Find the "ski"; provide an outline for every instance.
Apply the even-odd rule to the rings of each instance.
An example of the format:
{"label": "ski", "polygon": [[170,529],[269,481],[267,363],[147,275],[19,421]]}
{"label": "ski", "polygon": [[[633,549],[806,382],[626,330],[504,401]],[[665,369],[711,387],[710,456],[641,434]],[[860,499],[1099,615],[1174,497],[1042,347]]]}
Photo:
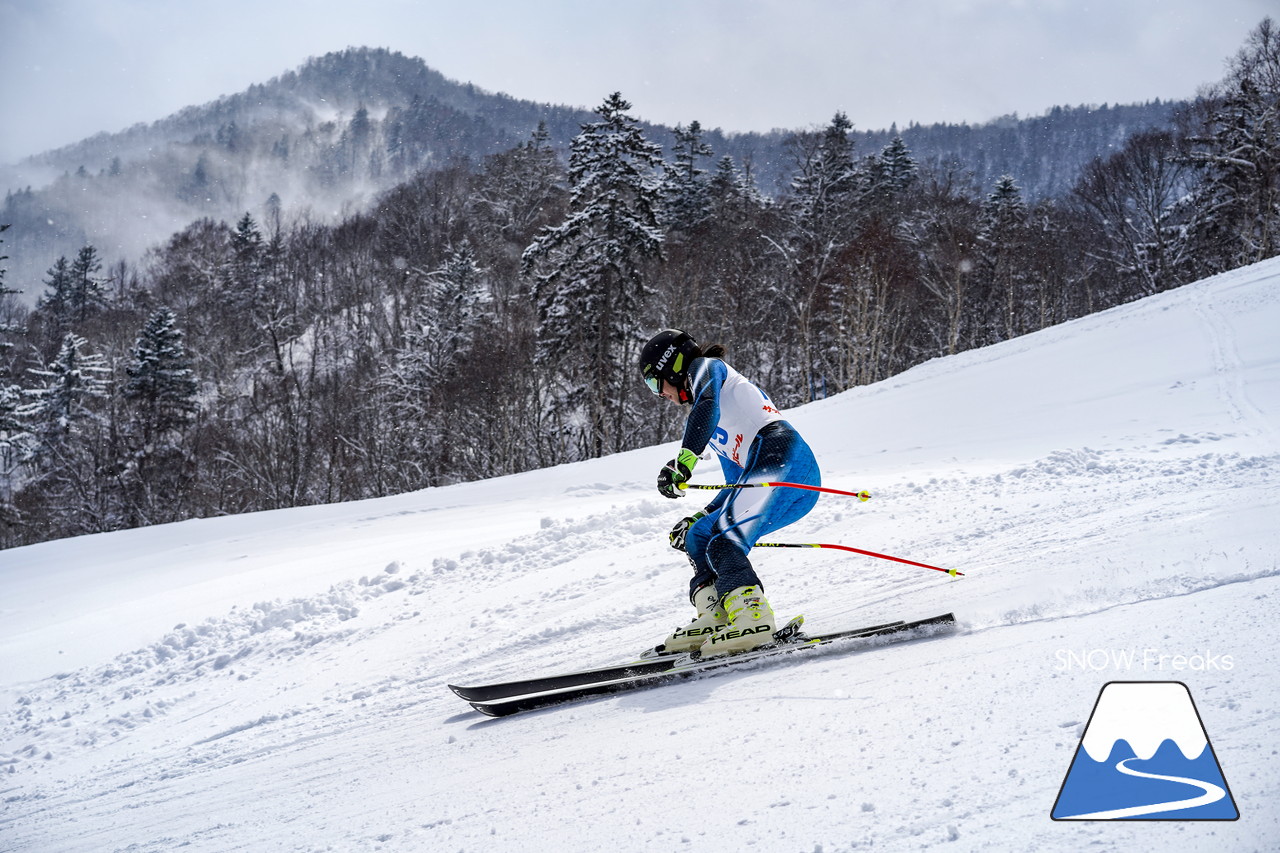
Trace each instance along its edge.
{"label": "ski", "polygon": [[[470,702],[488,702],[509,697],[564,689],[598,682],[611,681],[666,671],[676,662],[690,658],[690,652],[663,653],[660,646],[641,655],[639,659],[625,664],[512,681],[471,686],[447,685],[459,697]],[[794,642],[800,634],[803,617],[797,615],[774,633],[775,643]]]}
{"label": "ski", "polygon": [[748,652],[722,657],[702,659],[691,654],[668,664],[661,670],[646,670],[636,675],[625,675],[613,680],[588,682],[573,686],[510,698],[486,701],[469,701],[475,710],[492,717],[502,717],[597,696],[609,695],[662,685],[678,680],[753,661],[775,657],[836,642],[877,637],[913,638],[918,635],[931,636],[949,629],[955,622],[954,614],[949,613],[918,620],[809,636],[802,635],[788,642],[777,643]]}

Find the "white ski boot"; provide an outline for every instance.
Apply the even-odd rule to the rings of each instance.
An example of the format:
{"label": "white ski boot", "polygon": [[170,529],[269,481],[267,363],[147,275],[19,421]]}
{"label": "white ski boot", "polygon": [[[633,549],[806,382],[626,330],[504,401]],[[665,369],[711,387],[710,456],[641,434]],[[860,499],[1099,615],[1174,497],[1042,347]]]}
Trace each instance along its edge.
{"label": "white ski boot", "polygon": [[699,648],[709,637],[722,630],[727,622],[725,611],[720,607],[719,596],[714,585],[706,585],[695,591],[691,596],[691,600],[697,612],[695,618],[687,625],[675,630],[660,647],[664,653],[677,652],[687,652]]}
{"label": "white ski boot", "polygon": [[712,634],[699,646],[702,658],[751,650],[773,641],[773,635],[778,626],[774,612],[758,586],[742,586],[724,596],[721,605],[727,617],[728,626]]}

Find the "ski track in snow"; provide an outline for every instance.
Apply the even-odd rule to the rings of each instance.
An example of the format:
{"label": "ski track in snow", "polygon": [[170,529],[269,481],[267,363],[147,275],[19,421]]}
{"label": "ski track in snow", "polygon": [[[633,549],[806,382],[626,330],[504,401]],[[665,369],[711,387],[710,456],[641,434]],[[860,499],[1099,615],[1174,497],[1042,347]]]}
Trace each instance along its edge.
{"label": "ski track in snow", "polygon": [[[146,648],[134,650],[95,670],[62,674],[26,690],[0,726],[0,750],[11,776],[68,757],[106,761],[102,783],[121,773],[137,773],[149,763],[128,745],[139,732],[155,725],[182,736],[167,735],[163,746],[182,756],[149,781],[154,785],[299,748],[315,740],[334,740],[401,715],[414,719],[424,695],[444,695],[444,684],[462,672],[476,680],[514,676],[530,665],[544,672],[564,666],[617,661],[602,649],[588,662],[573,657],[574,639],[628,620],[650,627],[683,613],[669,602],[684,570],[622,571],[628,553],[647,553],[669,524],[663,503],[648,500],[623,510],[563,521],[547,520],[539,533],[438,559],[415,573],[392,561],[383,573],[333,587],[312,597],[255,604],[193,626],[179,626]],[[1223,437],[1178,435],[1164,439],[1149,454],[1138,457],[1087,449],[1065,450],[996,474],[879,484],[872,504],[858,507],[827,501],[802,523],[817,537],[849,536],[882,506],[895,508],[878,527],[897,531],[899,512],[912,519],[918,538],[859,544],[959,566],[971,576],[959,581],[903,571],[890,563],[805,553],[812,560],[823,560],[821,570],[799,558],[767,560],[770,575],[785,579],[787,598],[800,598],[811,625],[842,626],[947,608],[952,585],[986,583],[987,562],[1041,592],[1032,603],[987,613],[959,608],[968,631],[982,632],[1035,622],[1053,622],[1280,574],[1274,562],[1250,566],[1225,558],[1158,575],[1143,573],[1126,586],[1124,567],[1102,565],[1095,576],[1046,598],[1035,567],[1018,564],[1023,553],[1066,557],[1093,540],[1102,551],[1126,522],[1170,525],[1197,514],[1195,502],[1169,501],[1169,496],[1209,490],[1266,489],[1274,494],[1275,459],[1209,451]],[[423,617],[438,582],[463,575],[474,597],[449,602],[467,615],[467,639],[440,638],[452,669],[439,672],[426,657],[412,670],[339,685],[317,695],[290,672],[297,666],[320,671],[379,634],[398,634],[418,647],[430,633]],[[501,635],[509,615],[487,590],[513,585],[540,616],[512,637]],[[268,682],[270,699],[239,710],[239,720],[211,698],[248,679]],[[974,495],[966,519],[931,518],[927,506],[938,492]],[[822,600],[833,575],[858,576],[853,606],[843,607]],[[616,555],[612,565],[582,567],[570,583],[545,582],[568,562],[589,562],[603,554]],[[632,602],[591,601],[593,581]],[[1063,526],[1038,530],[1033,523],[1049,506]],[[650,631],[629,633],[635,651],[657,640]],[[653,595],[625,592],[635,583],[654,587]],[[351,708],[372,703],[380,709],[374,716]]]}
{"label": "ski track in snow", "polygon": [[[504,667],[518,651],[544,649],[625,619],[653,623],[674,612],[669,598],[636,596],[631,608],[602,601],[597,608],[586,607],[591,581],[612,585],[658,579],[669,589],[670,570],[656,569],[638,576],[620,573],[575,574],[573,583],[547,587],[539,576],[569,561],[565,556],[637,547],[661,537],[669,518],[658,501],[644,501],[622,518],[611,512],[563,522],[548,520],[542,531],[501,545],[435,559],[431,568],[409,574],[395,561],[381,575],[365,576],[309,598],[266,602],[191,626],[181,625],[148,647],[119,655],[112,663],[89,672],[63,673],[25,693],[0,730],[5,743],[28,736],[33,742],[19,752],[30,758],[73,744],[90,747],[104,737],[116,738],[173,710],[192,695],[192,685],[210,680],[249,679],[248,670],[316,655],[325,646],[352,642],[422,617],[423,597],[441,577],[465,574],[476,591],[490,590],[515,574],[542,604],[543,617],[518,635],[486,644],[470,637],[459,645],[461,665],[485,675],[485,666]],[[1040,553],[1076,549],[1082,541],[1114,535],[1118,520],[1115,503],[1139,504],[1145,495],[1157,498],[1156,509],[1142,505],[1142,522],[1186,514],[1168,503],[1167,496],[1204,491],[1208,477],[1229,475],[1232,490],[1275,483],[1278,459],[1200,452],[1156,460],[1115,458],[1115,454],[1084,449],[1057,452],[1032,464],[985,477],[898,483],[877,489],[875,500],[896,506],[940,491],[984,495],[964,532],[922,541],[871,545],[931,559],[968,552],[995,565],[1016,557],[1012,542]],[[1189,569],[1118,588],[1109,570],[1093,585],[1032,606],[965,620],[971,630],[1096,613],[1120,604],[1188,594],[1221,585],[1280,574],[1274,563],[1249,571],[1214,575]],[[832,609],[810,624],[843,625],[871,618],[860,614],[870,608],[889,616],[925,591],[938,591],[937,606],[945,607],[946,590],[957,581],[907,571],[863,557],[844,558],[805,554],[805,558],[824,561],[821,573],[798,556],[784,569],[769,553],[771,572],[806,593],[813,585],[807,574],[823,583],[843,571],[859,574],[869,593],[856,596],[857,607]],[[1061,502],[1056,512],[1072,520],[1071,528],[1028,532],[1026,520],[1000,504],[1052,489]],[[829,537],[856,525],[862,509],[831,501],[818,509],[801,524]],[[481,637],[498,635],[508,619],[504,607],[469,606],[469,629]],[[1164,443],[1179,450],[1221,440],[1219,436],[1179,436]],[[360,619],[362,609],[385,596],[398,600],[371,619]],[[984,564],[951,561],[981,583]],[[130,706],[93,722],[93,710],[105,704]],[[936,534],[947,522],[927,518],[916,526]],[[812,604],[820,602],[821,591],[812,590]]]}
{"label": "ski track in snow", "polygon": [[1233,421],[1263,435],[1273,450],[1280,449],[1277,440],[1276,425],[1252,401],[1245,379],[1245,364],[1238,351],[1235,329],[1211,296],[1214,292],[1201,287],[1194,290],[1193,305],[1209,330],[1214,368],[1220,395]]}
{"label": "ski track in snow", "polygon": [[[445,689],[447,681],[486,681],[615,662],[660,640],[686,614],[687,565],[664,544],[672,521],[697,504],[659,499],[636,471],[614,484],[591,475],[550,495],[538,529],[512,535],[500,522],[471,548],[445,551],[389,545],[337,583],[287,598],[251,602],[171,631],[99,664],[0,689],[0,850],[593,849],[601,825],[619,850],[711,850],[768,837],[757,849],[1064,849],[1159,846],[1174,850],[1267,849],[1280,838],[1275,732],[1280,721],[1274,665],[1259,653],[1280,617],[1280,486],[1272,385],[1261,384],[1244,317],[1278,315],[1244,273],[1163,295],[1161,305],[1203,329],[1207,372],[1170,382],[1163,392],[1173,413],[1213,391],[1221,416],[1167,420],[1135,414],[1101,434],[1082,422],[1072,439],[1032,455],[943,459],[926,468],[860,470],[856,457],[834,454],[826,482],[873,492],[868,504],[825,496],[810,515],[770,540],[836,542],[960,569],[962,580],[836,551],[772,551],[753,554],[779,617],[802,613],[813,631],[956,611],[960,634],[880,649],[821,654],[509,720],[479,718]],[[1168,825],[1106,830],[1090,825],[1067,837],[1047,816],[1097,690],[1106,679],[1182,678],[1194,689],[1243,815],[1231,829]],[[1231,672],[1060,672],[1054,654],[1062,648],[1148,648],[1177,652],[1228,651],[1240,659]],[[719,747],[766,757],[770,784],[723,778],[705,757]],[[379,511],[375,501],[352,511],[352,530],[469,509],[466,505]],[[1137,309],[1085,320],[1098,334],[1159,311]],[[867,394],[909,393],[923,381],[909,374]],[[985,351],[960,358],[958,371],[1001,363]],[[726,784],[734,802],[688,796]]]}

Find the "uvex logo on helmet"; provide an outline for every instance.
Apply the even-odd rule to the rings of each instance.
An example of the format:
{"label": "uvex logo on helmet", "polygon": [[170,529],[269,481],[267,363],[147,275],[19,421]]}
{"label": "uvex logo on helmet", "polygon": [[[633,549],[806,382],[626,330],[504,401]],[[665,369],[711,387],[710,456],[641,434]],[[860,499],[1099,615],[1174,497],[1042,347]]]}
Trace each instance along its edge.
{"label": "uvex logo on helmet", "polygon": [[668,347],[658,359],[655,368],[659,371],[666,370],[668,358],[677,353],[677,347],[673,344]]}

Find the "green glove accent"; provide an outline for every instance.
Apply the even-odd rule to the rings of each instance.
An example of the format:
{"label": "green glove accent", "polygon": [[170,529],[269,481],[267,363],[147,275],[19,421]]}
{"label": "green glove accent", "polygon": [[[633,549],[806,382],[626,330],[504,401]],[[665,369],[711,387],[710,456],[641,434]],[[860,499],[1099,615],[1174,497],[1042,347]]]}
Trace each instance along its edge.
{"label": "green glove accent", "polygon": [[693,515],[680,520],[672,529],[669,535],[669,540],[672,547],[678,550],[687,552],[686,543],[687,533],[696,522],[708,514],[704,511],[699,511]]}
{"label": "green glove accent", "polygon": [[691,478],[693,467],[697,464],[698,456],[688,449],[682,448],[677,458],[670,461],[665,465],[658,475],[657,484],[658,491],[664,496],[670,498],[679,498],[684,496],[684,491],[678,487]]}

